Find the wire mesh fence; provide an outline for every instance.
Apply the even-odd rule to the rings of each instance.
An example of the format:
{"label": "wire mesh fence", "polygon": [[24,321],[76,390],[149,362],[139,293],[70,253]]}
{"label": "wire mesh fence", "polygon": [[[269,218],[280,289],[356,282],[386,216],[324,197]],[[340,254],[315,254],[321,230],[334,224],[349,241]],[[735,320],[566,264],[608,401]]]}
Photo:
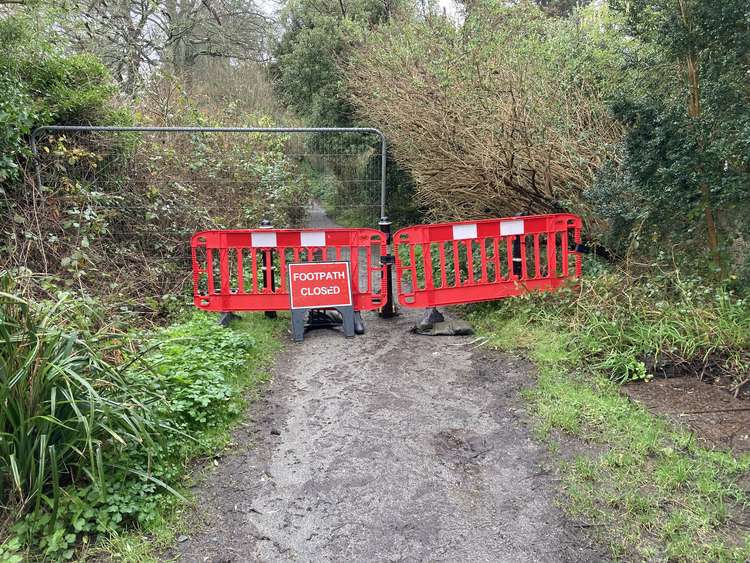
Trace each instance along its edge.
{"label": "wire mesh fence", "polygon": [[96,130],[84,129],[40,130],[35,137],[36,168],[23,192],[6,194],[5,203],[13,220],[7,222],[5,268],[20,267],[58,277],[61,283],[96,294],[143,300],[184,293],[190,281],[190,236],[199,229],[256,228],[264,218],[276,227],[302,227],[311,222],[331,226],[335,220],[350,226],[376,227],[381,209],[382,170],[381,147],[375,130],[365,130],[297,135],[302,130],[261,132],[257,130]]}

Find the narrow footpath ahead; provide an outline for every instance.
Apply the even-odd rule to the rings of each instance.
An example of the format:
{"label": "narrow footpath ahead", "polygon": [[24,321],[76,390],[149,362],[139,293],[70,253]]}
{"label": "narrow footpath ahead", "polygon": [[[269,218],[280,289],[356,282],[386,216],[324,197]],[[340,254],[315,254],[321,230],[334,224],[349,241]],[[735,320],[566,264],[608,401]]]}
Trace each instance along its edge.
{"label": "narrow footpath ahead", "polygon": [[[534,443],[519,391],[533,383],[532,367],[523,361],[474,349],[471,337],[429,337],[409,333],[419,314],[406,311],[392,321],[365,314],[367,333],[350,340],[333,331],[311,331],[302,344],[289,343],[280,356],[273,379],[260,400],[251,404],[245,422],[234,435],[234,445],[198,489],[198,513],[193,533],[164,556],[190,562],[293,561],[506,561],[511,562],[602,561],[605,557],[555,505],[556,474],[543,446]],[[310,222],[317,227],[330,226],[320,212]]]}

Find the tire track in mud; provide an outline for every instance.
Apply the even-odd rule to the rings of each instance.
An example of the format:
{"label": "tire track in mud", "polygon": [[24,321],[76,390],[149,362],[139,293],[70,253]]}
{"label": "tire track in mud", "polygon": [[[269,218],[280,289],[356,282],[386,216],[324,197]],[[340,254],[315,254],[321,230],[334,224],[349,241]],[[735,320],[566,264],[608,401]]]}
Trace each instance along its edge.
{"label": "tire track in mud", "polygon": [[190,562],[293,561],[601,561],[606,558],[554,504],[556,477],[543,446],[534,443],[518,392],[533,383],[532,366],[514,357],[476,352],[467,337],[436,338],[410,334],[418,313],[404,311],[397,319],[385,320],[366,313],[367,334],[348,340],[335,331],[311,331],[302,344],[289,343],[280,355],[272,380],[262,398],[249,406],[247,418],[234,435],[235,446],[197,489],[198,507],[194,533],[164,556]]}

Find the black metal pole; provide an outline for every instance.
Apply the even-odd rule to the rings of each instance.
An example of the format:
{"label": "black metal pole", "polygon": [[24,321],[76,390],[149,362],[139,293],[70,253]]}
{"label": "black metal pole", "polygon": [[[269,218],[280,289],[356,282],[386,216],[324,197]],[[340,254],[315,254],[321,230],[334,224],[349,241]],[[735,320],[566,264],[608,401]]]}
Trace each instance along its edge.
{"label": "black metal pole", "polygon": [[[263,277],[263,287],[270,287],[273,289],[275,286],[275,280],[273,266],[273,250],[268,251],[263,251],[262,263]],[[260,224],[260,228],[265,229],[269,229],[273,228],[272,224],[268,219],[263,219]],[[264,314],[266,318],[273,319],[277,318],[277,311],[265,311]],[[269,286],[268,282],[270,276],[270,286]]]}
{"label": "black metal pole", "polygon": [[393,286],[392,273],[394,258],[392,254],[392,242],[391,223],[387,217],[383,216],[379,222],[380,229],[385,235],[388,252],[383,261],[385,269],[381,283],[381,288],[385,288],[385,294],[386,300],[380,312],[381,318],[393,318],[396,314]]}
{"label": "black metal pole", "polygon": [[512,273],[519,278],[522,274],[522,268],[521,245],[521,239],[520,235],[516,235],[512,243]]}

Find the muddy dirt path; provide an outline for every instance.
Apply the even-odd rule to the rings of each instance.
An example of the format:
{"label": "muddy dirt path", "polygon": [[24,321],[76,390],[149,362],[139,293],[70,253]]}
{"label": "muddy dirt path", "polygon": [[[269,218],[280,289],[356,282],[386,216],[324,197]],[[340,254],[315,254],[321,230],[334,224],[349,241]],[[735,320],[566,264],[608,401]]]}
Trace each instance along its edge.
{"label": "muddy dirt path", "polygon": [[[418,314],[406,311],[396,319],[386,320],[366,314],[367,334],[348,340],[335,331],[311,331],[302,344],[289,343],[280,356],[273,379],[262,399],[250,405],[245,423],[235,432],[234,444],[196,492],[199,500],[194,532],[164,557],[194,562],[286,561],[602,561],[602,552],[591,547],[581,531],[554,506],[556,476],[545,450],[533,441],[518,391],[533,383],[531,365],[508,356],[489,356],[474,349],[470,337],[438,338],[409,334]],[[310,221],[316,227],[329,226],[324,215]]]}

